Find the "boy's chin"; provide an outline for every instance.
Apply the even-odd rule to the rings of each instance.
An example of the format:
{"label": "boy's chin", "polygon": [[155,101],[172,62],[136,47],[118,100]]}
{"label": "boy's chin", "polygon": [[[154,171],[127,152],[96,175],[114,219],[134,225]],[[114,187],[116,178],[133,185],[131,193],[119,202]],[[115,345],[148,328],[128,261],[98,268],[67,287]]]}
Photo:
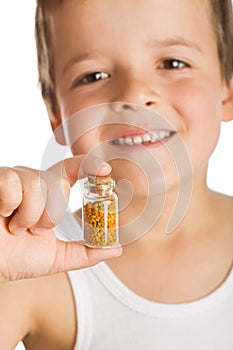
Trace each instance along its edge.
{"label": "boy's chin", "polygon": [[135,196],[152,197],[150,196],[164,195],[171,188],[175,187],[179,187],[179,178],[177,172],[175,168],[171,169],[171,167],[165,174],[161,168],[157,166],[153,169],[148,166],[148,169],[144,169],[134,164],[125,161],[121,162],[115,160],[109,163],[112,167],[112,177],[116,181],[117,187],[122,193],[127,193],[128,195]]}
{"label": "boy's chin", "polygon": [[113,170],[112,176],[115,180],[117,184],[117,191],[124,195],[128,198],[139,197],[148,197],[166,193],[166,187],[165,182],[163,177],[159,176],[154,176],[150,178],[150,176],[146,177],[136,173],[132,174],[126,172],[128,177],[126,178],[119,177]]}

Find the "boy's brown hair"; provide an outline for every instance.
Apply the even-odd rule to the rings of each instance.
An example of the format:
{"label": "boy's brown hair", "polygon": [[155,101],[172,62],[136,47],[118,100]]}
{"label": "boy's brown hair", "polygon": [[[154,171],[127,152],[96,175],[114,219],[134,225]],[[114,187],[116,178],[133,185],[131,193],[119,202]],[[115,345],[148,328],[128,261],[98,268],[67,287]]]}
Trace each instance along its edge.
{"label": "boy's brown hair", "polygon": [[[60,6],[67,0],[37,0],[35,30],[35,34],[37,46],[39,80],[41,87],[43,97],[49,104],[51,111],[55,118],[57,105],[56,100],[54,81],[53,58],[53,53],[51,49],[51,38],[49,20],[49,14],[55,7]],[[233,19],[232,4],[231,0],[208,0],[211,10],[211,18],[217,41],[218,52],[220,61],[222,76],[229,85],[233,72]]]}

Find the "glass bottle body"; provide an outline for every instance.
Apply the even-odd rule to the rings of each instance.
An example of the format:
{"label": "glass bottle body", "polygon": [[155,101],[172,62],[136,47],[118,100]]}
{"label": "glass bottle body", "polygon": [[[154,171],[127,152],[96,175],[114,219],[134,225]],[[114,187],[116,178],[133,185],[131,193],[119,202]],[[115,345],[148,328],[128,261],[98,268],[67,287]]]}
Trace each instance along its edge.
{"label": "glass bottle body", "polygon": [[85,186],[88,192],[83,197],[82,215],[84,242],[87,246],[95,248],[102,248],[113,247],[119,244],[118,217],[118,199],[117,195],[113,190],[115,184],[113,180],[106,179],[100,183],[95,178],[94,182],[92,178],[85,182]]}

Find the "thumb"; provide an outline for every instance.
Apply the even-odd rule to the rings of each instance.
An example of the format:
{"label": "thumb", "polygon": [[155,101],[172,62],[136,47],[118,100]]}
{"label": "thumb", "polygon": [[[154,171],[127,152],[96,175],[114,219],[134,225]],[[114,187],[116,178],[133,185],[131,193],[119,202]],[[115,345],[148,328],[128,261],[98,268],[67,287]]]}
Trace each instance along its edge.
{"label": "thumb", "polygon": [[92,266],[102,261],[120,256],[122,253],[122,247],[118,246],[115,248],[101,249],[97,248],[93,249],[85,246],[76,242],[64,242],[57,239],[57,249],[56,258],[49,272],[51,274],[58,273],[70,270],[74,270]]}
{"label": "thumb", "polygon": [[73,184],[74,185],[77,180],[84,177],[88,174],[104,176],[110,174],[111,170],[111,166],[99,158],[95,157],[91,155],[81,155],[79,156],[75,156],[64,160],[52,166],[48,170],[61,177],[67,180],[72,188]]}

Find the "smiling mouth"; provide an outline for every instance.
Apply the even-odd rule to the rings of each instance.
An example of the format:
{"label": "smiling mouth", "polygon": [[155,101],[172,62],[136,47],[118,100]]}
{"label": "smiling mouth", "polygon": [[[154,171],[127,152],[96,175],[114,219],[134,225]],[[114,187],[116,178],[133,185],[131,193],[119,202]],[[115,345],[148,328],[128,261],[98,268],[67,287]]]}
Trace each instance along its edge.
{"label": "smiling mouth", "polygon": [[117,138],[112,140],[111,143],[115,145],[121,145],[119,146],[125,145],[130,146],[139,145],[143,145],[154,144],[157,142],[165,140],[169,138],[175,134],[177,132],[165,130],[160,130],[158,131],[154,131],[150,132],[140,135],[136,135],[123,137]]}

